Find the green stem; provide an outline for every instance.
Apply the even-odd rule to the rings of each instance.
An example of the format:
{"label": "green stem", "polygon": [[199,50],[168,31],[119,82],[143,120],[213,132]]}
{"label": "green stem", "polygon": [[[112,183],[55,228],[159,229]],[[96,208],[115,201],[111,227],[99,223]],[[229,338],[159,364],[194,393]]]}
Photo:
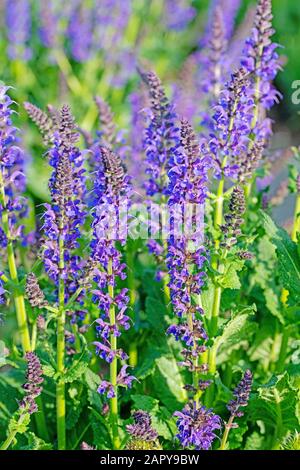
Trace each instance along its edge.
{"label": "green stem", "polygon": [[[194,396],[194,400],[197,407],[199,400],[199,383],[198,362],[198,358],[197,356],[193,356],[193,363],[194,369],[192,373],[192,379],[193,385],[196,390],[196,392]],[[194,328],[193,321],[193,314],[190,310],[187,314],[187,320],[188,326],[190,331],[193,332]],[[194,352],[197,348],[197,344],[195,340],[194,339],[193,346],[193,347]],[[190,286],[188,284],[187,288],[189,298],[190,296]]]}
{"label": "green stem", "polygon": [[[56,404],[57,428],[58,450],[64,450],[66,447],[66,431],[65,418],[66,414],[65,391],[65,384],[62,375],[64,374],[65,364],[64,365],[65,359],[65,294],[64,281],[60,274],[59,283],[59,310],[57,320],[57,371],[60,377],[59,378],[56,387]],[[63,238],[60,234],[59,241],[59,256],[60,254],[59,268],[61,273],[64,268],[64,245]],[[61,223],[60,229],[61,232],[63,227]]]}
{"label": "green stem", "polygon": [[20,416],[18,421],[18,425],[15,426],[15,430],[11,432],[9,436],[7,438],[3,443],[0,448],[0,450],[7,450],[13,441],[17,433],[18,433],[18,429],[19,425],[21,425],[27,415],[27,413],[25,413]]}
{"label": "green stem", "polygon": [[228,438],[229,433],[232,426],[234,420],[234,416],[231,416],[227,424],[226,424],[222,439],[221,444],[219,450],[225,450]]}
{"label": "green stem", "polygon": [[37,429],[38,435],[41,438],[47,442],[49,442],[50,438],[49,435],[46,421],[45,416],[43,401],[41,396],[38,396],[35,400],[38,407],[38,411],[35,415],[35,421]]}
{"label": "green stem", "polygon": [[[114,449],[120,449],[120,441],[118,427],[118,398],[117,375],[117,358],[116,354],[110,365],[110,381],[114,389],[115,395],[114,397],[110,399],[110,417],[112,429],[112,435],[113,445]],[[113,326],[116,324],[115,306],[112,301],[109,311],[109,315],[110,325]],[[117,337],[112,333],[110,337],[111,349],[113,353],[117,350]],[[110,284],[108,288],[108,293],[111,299],[114,300],[114,286]],[[110,259],[108,266],[108,274],[110,277],[113,276],[113,271],[112,260]]]}
{"label": "green stem", "polygon": [[21,340],[22,348],[24,353],[31,350],[30,338],[27,320],[24,298],[23,294],[19,290],[19,282],[12,239],[11,238],[8,213],[6,209],[6,198],[2,171],[0,171],[0,202],[3,209],[1,217],[2,219],[3,229],[6,235],[8,241],[7,248],[7,257],[10,276],[11,279],[17,287],[14,289],[13,296],[15,305],[18,328]]}
{"label": "green stem", "polygon": [[[127,284],[129,292],[129,304],[132,314],[132,319],[134,323],[135,317],[135,310],[136,294],[134,278],[134,255],[131,244],[127,244],[127,251],[126,255],[127,267]],[[138,358],[137,341],[132,340],[130,344],[129,351],[129,365],[135,368],[138,362]]]}
{"label": "green stem", "polygon": [[37,324],[35,320],[34,323],[32,327],[31,338],[31,346],[33,352],[36,348],[37,334]]}

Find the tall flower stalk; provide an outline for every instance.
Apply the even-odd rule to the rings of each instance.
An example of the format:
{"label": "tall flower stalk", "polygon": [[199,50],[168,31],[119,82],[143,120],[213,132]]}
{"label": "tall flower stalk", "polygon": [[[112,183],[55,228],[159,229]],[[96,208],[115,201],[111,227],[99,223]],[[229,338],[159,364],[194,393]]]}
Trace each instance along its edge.
{"label": "tall flower stalk", "polygon": [[225,450],[230,430],[233,428],[237,428],[238,424],[234,422],[236,418],[241,418],[244,414],[240,409],[248,405],[249,396],[251,391],[252,383],[253,378],[250,370],[246,370],[244,374],[242,379],[235,389],[233,393],[234,397],[227,406],[227,407],[230,412],[230,416],[228,421],[225,426],[225,430],[221,441],[220,450]]}
{"label": "tall flower stalk", "polygon": [[14,244],[16,239],[22,236],[22,226],[18,224],[18,220],[20,220],[26,211],[25,199],[21,196],[25,188],[24,159],[22,151],[17,145],[18,141],[17,130],[12,124],[11,118],[13,111],[11,107],[12,101],[7,93],[9,87],[0,86],[0,120],[1,124],[0,137],[0,213],[2,224],[2,228],[0,225],[0,245],[1,249],[6,251],[8,267],[11,281],[16,285],[13,291],[13,295],[16,311],[17,320],[23,352],[25,353],[31,350],[30,337],[27,320],[24,298],[19,286],[19,279],[17,270]]}
{"label": "tall flower stalk", "polygon": [[[102,162],[95,176],[94,191],[95,199],[93,213],[93,239],[91,245],[93,263],[94,261],[93,277],[97,287],[93,291],[93,301],[99,306],[100,316],[96,321],[99,341],[94,342],[96,349],[96,353],[110,365],[109,380],[102,380],[98,390],[100,394],[106,395],[110,402],[110,418],[112,429],[112,436],[113,448],[120,448],[119,425],[118,393],[119,387],[131,387],[134,377],[128,374],[127,354],[118,347],[117,339],[121,334],[122,329],[127,330],[130,326],[130,318],[125,314],[129,300],[126,288],[118,289],[117,282],[126,278],[126,266],[122,261],[121,252],[117,249],[117,244],[124,244],[126,236],[126,227],[122,227],[124,214],[127,213],[127,208],[130,198],[131,191],[129,179],[125,173],[120,158],[109,149],[105,147],[99,147]],[[121,368],[117,367],[121,361]]]}
{"label": "tall flower stalk", "polygon": [[49,276],[55,283],[57,287],[58,312],[57,317],[57,371],[59,375],[56,387],[56,402],[58,449],[62,450],[66,448],[66,434],[65,419],[66,415],[65,384],[63,376],[65,372],[65,348],[66,302],[72,295],[76,295],[80,270],[79,258],[73,252],[78,246],[78,240],[80,236],[80,227],[84,222],[83,198],[85,191],[85,185],[82,155],[75,145],[79,135],[75,132],[75,123],[68,106],[63,106],[59,115],[58,128],[54,133],[54,144],[49,153],[50,163],[53,168],[53,172],[49,182],[50,193],[52,201],[51,205],[45,204],[44,224],[43,226],[46,238],[43,254],[45,269]]}
{"label": "tall flower stalk", "polygon": [[168,202],[171,211],[170,234],[168,245],[167,266],[169,271],[171,299],[174,312],[180,319],[180,324],[169,327],[168,333],[174,335],[177,340],[182,339],[187,347],[182,351],[184,358],[182,365],[186,366],[192,373],[193,377],[192,389],[197,400],[199,396],[199,373],[206,366],[198,364],[199,355],[206,351],[206,347],[198,342],[208,340],[201,318],[203,312],[201,306],[194,299],[198,299],[205,280],[204,266],[207,261],[207,255],[203,246],[204,205],[206,197],[207,169],[210,161],[200,156],[199,144],[192,128],[186,120],[182,120],[180,128],[180,141],[178,149],[171,159],[169,173],[170,183],[169,187],[170,195]]}
{"label": "tall flower stalk", "polygon": [[[218,155],[221,174],[216,195],[214,217],[214,228],[219,231],[223,221],[224,190],[226,177],[240,179],[242,167],[242,175],[245,176],[247,167],[250,161],[250,170],[244,179],[245,193],[248,198],[251,190],[251,180],[254,169],[261,156],[266,140],[270,134],[270,120],[265,117],[265,113],[278,99],[278,94],[272,85],[272,81],[275,77],[279,68],[278,56],[276,52],[277,44],[271,43],[271,36],[273,35],[271,5],[271,0],[259,0],[257,6],[253,29],[250,37],[246,42],[240,70],[232,76],[232,80],[226,87],[214,118],[220,137],[211,140],[210,145],[213,154]],[[212,312],[211,334],[215,335],[217,330],[222,290],[220,286],[216,286],[215,291]],[[214,269],[218,269],[217,258],[213,264]],[[217,238],[216,246],[217,250],[220,242]],[[224,122],[228,131],[224,131]]]}

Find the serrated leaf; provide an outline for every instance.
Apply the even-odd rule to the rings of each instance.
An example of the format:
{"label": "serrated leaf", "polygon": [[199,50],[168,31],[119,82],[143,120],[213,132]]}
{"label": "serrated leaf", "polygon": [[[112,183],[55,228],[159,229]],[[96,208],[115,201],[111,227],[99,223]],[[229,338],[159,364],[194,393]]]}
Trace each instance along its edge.
{"label": "serrated leaf", "polygon": [[240,289],[241,285],[240,280],[238,274],[238,272],[242,270],[244,265],[244,261],[242,260],[234,260],[230,259],[232,260],[227,260],[224,268],[224,272],[223,274],[216,277],[216,281],[224,290],[225,288],[232,289]]}
{"label": "serrated leaf", "polygon": [[22,434],[26,432],[29,424],[30,422],[30,415],[31,414],[27,413],[20,415],[20,414],[19,410],[11,419],[8,426],[8,435],[12,433],[18,434],[16,433]]}
{"label": "serrated leaf", "polygon": [[299,427],[299,421],[297,417],[297,400],[296,391],[290,383],[288,375],[286,372],[278,377],[273,376],[271,380],[265,385],[257,389],[257,394],[251,396],[249,404],[248,412],[251,420],[262,420],[267,428],[276,438],[275,446],[279,444],[278,440],[282,439],[288,432],[292,432]]}
{"label": "serrated leaf", "polygon": [[238,421],[238,428],[234,428],[230,430],[229,439],[229,448],[230,450],[239,449],[243,450],[242,445],[244,438],[244,436],[248,430],[248,427],[246,423],[242,422],[242,418],[236,421]]}
{"label": "serrated leaf", "polygon": [[243,331],[247,325],[250,316],[253,315],[255,306],[246,308],[240,313],[236,315],[227,322],[223,328],[221,335],[217,337],[214,341],[214,347],[216,351],[224,344],[227,347],[237,344],[242,339]]}
{"label": "serrated leaf", "polygon": [[63,378],[65,383],[71,383],[74,381],[79,379],[84,373],[88,367],[89,363],[90,357],[89,353],[86,351],[76,360],[75,361],[72,366],[68,369]]}
{"label": "serrated leaf", "polygon": [[43,374],[44,376],[52,378],[56,373],[55,369],[49,364],[45,365],[42,365]]}
{"label": "serrated leaf", "polygon": [[28,446],[25,447],[24,450],[51,450],[53,449],[53,445],[51,443],[47,443],[42,439],[37,436],[32,432],[28,432],[27,434],[28,442]]}
{"label": "serrated leaf", "polygon": [[250,436],[247,437],[245,446],[245,450],[259,450],[263,449],[264,437],[257,432],[255,432],[250,435]]}
{"label": "serrated leaf", "polygon": [[291,239],[285,230],[276,226],[270,217],[265,212],[261,211],[266,232],[270,237],[276,248],[279,271],[279,275],[282,283],[282,286],[290,292],[289,299],[292,298],[296,302],[300,302],[300,258],[297,249],[297,245]]}
{"label": "serrated leaf", "polygon": [[134,403],[134,408],[136,409],[140,409],[151,413],[152,412],[153,414],[158,410],[159,400],[156,399],[150,396],[137,394],[135,394],[131,396],[131,397]]}

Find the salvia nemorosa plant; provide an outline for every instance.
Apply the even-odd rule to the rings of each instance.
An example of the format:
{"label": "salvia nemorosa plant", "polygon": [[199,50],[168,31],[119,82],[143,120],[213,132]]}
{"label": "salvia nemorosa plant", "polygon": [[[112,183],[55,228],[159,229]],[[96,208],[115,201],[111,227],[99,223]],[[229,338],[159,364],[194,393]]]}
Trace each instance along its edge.
{"label": "salvia nemorosa plant", "polygon": [[[299,448],[297,394],[299,284],[300,188],[299,151],[295,125],[289,135],[290,105],[277,106],[285,80],[274,81],[285,60],[279,59],[270,0],[259,0],[249,8],[243,0],[212,0],[207,13],[200,1],[92,0],[34,2],[22,0],[0,2],[3,21],[1,48],[3,75],[9,86],[0,85],[0,448],[43,450],[208,450],[259,450]],[[296,143],[294,147],[275,149],[280,135]],[[282,162],[289,167],[289,179],[282,171]],[[282,108],[285,122],[282,134]]]}

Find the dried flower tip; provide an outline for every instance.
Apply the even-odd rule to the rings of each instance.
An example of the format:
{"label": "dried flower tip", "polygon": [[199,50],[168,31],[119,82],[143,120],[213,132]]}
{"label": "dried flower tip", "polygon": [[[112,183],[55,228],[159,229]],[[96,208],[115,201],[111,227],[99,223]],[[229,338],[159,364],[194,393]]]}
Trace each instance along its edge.
{"label": "dried flower tip", "polygon": [[199,144],[195,133],[192,126],[190,124],[186,119],[182,119],[181,121],[180,134],[180,142],[186,153],[188,157],[195,158],[199,155]]}
{"label": "dried flower tip", "polygon": [[241,233],[240,227],[243,223],[243,215],[246,208],[244,190],[239,187],[235,187],[232,192],[229,203],[228,212],[225,216],[225,224],[221,226],[221,228],[225,235],[225,241],[220,245],[228,249],[236,243],[237,243],[237,238]]}
{"label": "dried flower tip", "polygon": [[25,358],[28,364],[26,376],[27,382],[23,386],[24,391],[25,389],[26,394],[22,401],[19,404],[20,408],[24,410],[31,414],[39,410],[35,401],[36,397],[40,395],[42,389],[41,385],[44,380],[42,376],[43,373],[39,359],[36,354],[32,352],[27,352]]}
{"label": "dried flower tip", "polygon": [[121,160],[119,156],[111,151],[110,149],[105,147],[101,147],[101,153],[105,174],[107,185],[112,187],[115,194],[119,194],[122,190],[124,185],[125,170]]}
{"label": "dried flower tip", "polygon": [[94,98],[98,110],[99,116],[101,134],[103,139],[104,144],[108,147],[111,148],[114,142],[116,134],[116,128],[114,122],[114,117],[110,107],[107,103],[98,96]]}
{"label": "dried flower tip", "polygon": [[40,332],[44,331],[46,327],[46,323],[45,319],[42,315],[38,315],[37,320],[37,327]]}
{"label": "dried flower tip", "polygon": [[37,126],[43,138],[43,141],[46,147],[53,141],[55,129],[55,122],[51,119],[53,118],[36,106],[29,102],[24,102],[24,107],[27,113],[31,119]]}
{"label": "dried flower tip", "polygon": [[72,169],[70,160],[67,153],[63,153],[58,162],[54,181],[52,190],[53,192],[52,196],[53,202],[61,208],[65,207],[65,203],[70,200],[71,200],[73,192],[73,186]]}
{"label": "dried flower tip", "polygon": [[59,116],[59,121],[58,123],[59,127],[58,131],[60,140],[60,146],[64,149],[68,151],[73,148],[79,137],[75,123],[74,116],[73,118],[69,105],[63,105],[60,111]]}
{"label": "dried flower tip", "polygon": [[148,88],[153,112],[159,114],[163,105],[166,104],[167,98],[160,79],[153,71],[146,72],[139,70],[140,75],[143,80]]}
{"label": "dried flower tip", "polygon": [[29,302],[32,307],[36,307],[43,308],[47,303],[43,292],[40,287],[38,283],[38,281],[34,273],[28,273],[26,280],[25,292]]}

